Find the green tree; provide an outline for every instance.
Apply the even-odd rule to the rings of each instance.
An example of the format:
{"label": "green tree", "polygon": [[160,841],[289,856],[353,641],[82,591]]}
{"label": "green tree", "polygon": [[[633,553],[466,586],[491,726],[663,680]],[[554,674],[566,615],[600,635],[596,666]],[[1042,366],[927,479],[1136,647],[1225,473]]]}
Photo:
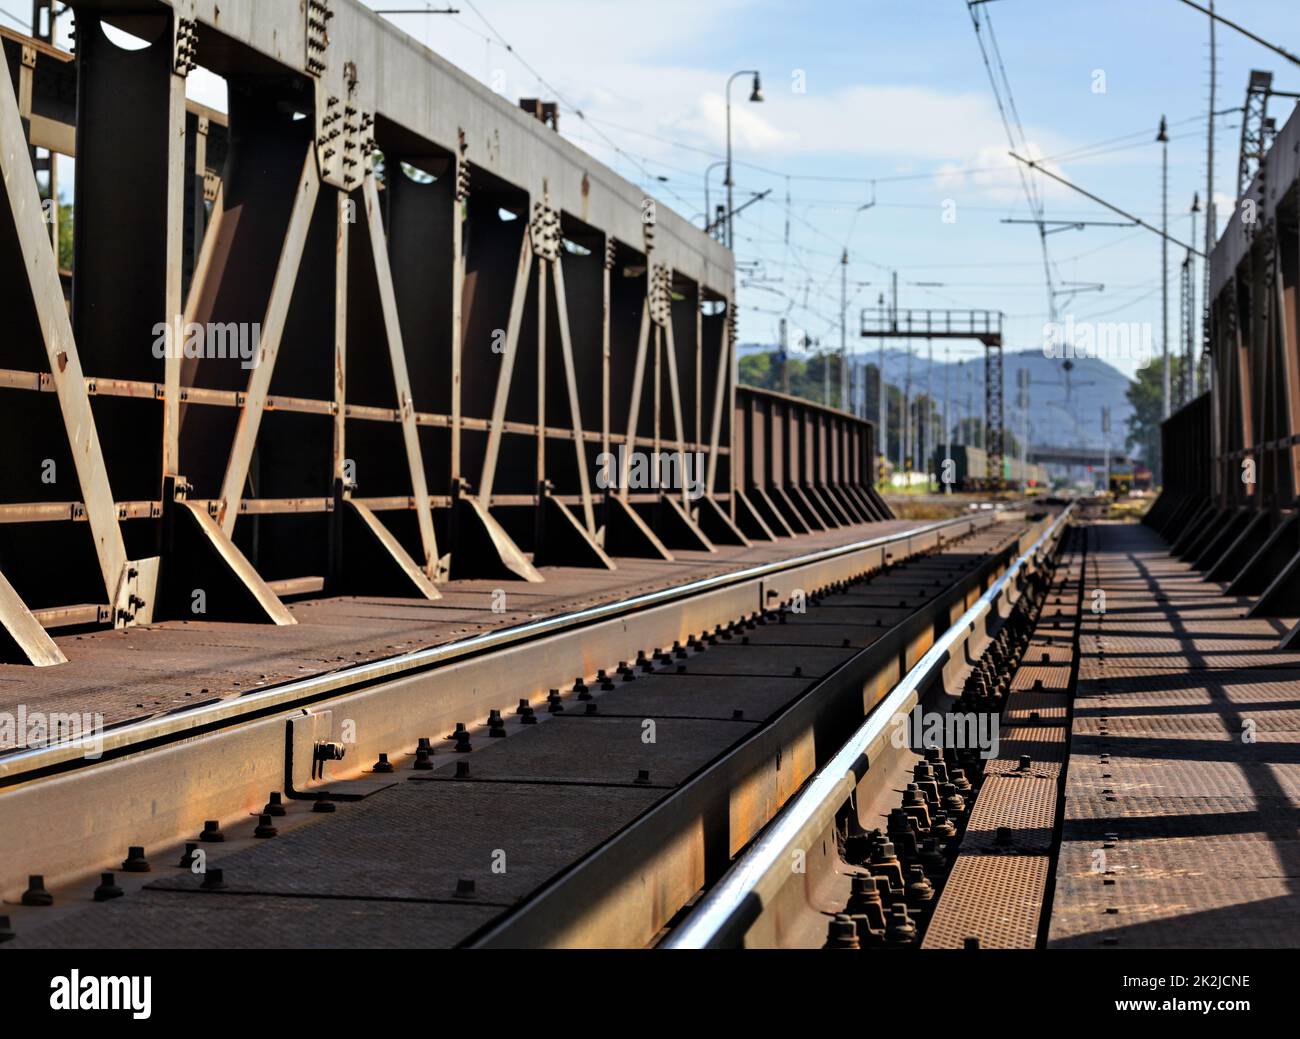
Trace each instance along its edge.
{"label": "green tree", "polygon": [[739,376],[741,384],[764,389],[774,389],[773,380],[777,377],[779,365],[775,363],[775,355],[766,353],[743,356],[739,362]]}
{"label": "green tree", "polygon": [[70,205],[59,205],[58,243],[58,258],[59,266],[62,271],[71,271],[73,266],[73,245],[74,207]]}

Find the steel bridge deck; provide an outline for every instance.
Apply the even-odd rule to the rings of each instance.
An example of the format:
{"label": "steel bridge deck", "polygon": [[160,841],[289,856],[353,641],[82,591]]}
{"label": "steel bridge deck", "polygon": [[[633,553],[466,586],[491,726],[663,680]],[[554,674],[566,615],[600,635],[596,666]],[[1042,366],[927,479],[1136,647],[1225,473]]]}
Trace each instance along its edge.
{"label": "steel bridge deck", "polygon": [[[338,814],[321,816],[299,801],[273,821],[280,831],[275,840],[257,839],[243,822],[228,825],[225,842],[200,846],[211,853],[206,877],[175,867],[180,848],[150,848],[151,873],[116,875],[127,896],[95,905],[81,889],[61,892],[54,906],[15,915],[16,947],[175,947],[448,946],[472,941],[490,922],[531,898],[545,883],[678,792],[702,769],[742,743],[818,681],[922,609],[951,595],[1025,529],[1013,520],[963,535],[935,554],[914,555],[858,584],[811,598],[806,613],[748,621],[690,650],[594,691],[589,701],[567,694],[563,713],[541,713],[535,726],[507,714],[507,739],[490,739],[475,731],[473,751],[460,755],[435,732],[432,769],[416,770],[409,755],[395,757],[396,770],[338,784]],[[718,840],[743,840],[736,821],[704,820]],[[212,870],[221,870],[223,887],[212,889]],[[668,578],[652,567],[643,583]],[[740,556],[717,565],[740,566]],[[584,594],[603,594],[588,582]]]}
{"label": "steel bridge deck", "polygon": [[[20,703],[32,711],[100,713],[109,727],[251,692],[536,619],[742,569],[924,525],[922,521],[890,520],[742,547],[720,546],[715,553],[676,550],[673,562],[619,557],[617,571],[562,567],[544,567],[545,584],[461,579],[442,586],[442,598],[434,601],[359,596],[309,600],[287,604],[298,624],[279,626],[174,620],[123,631],[104,630],[57,637],[70,662],[49,670],[0,663],[0,711],[14,712]],[[18,748],[0,733],[0,754]],[[493,612],[494,596],[506,609]]]}
{"label": "steel bridge deck", "polygon": [[[1169,553],[1168,545],[1149,527],[1101,523],[1092,527],[1080,641],[1081,656],[1064,805],[1064,823],[1048,947],[1198,948],[1211,947],[1293,947],[1300,922],[1300,751],[1300,654],[1274,648],[1292,623],[1284,618],[1245,618],[1249,599],[1235,598]],[[1106,591],[1105,613],[1089,609],[1093,588]]]}

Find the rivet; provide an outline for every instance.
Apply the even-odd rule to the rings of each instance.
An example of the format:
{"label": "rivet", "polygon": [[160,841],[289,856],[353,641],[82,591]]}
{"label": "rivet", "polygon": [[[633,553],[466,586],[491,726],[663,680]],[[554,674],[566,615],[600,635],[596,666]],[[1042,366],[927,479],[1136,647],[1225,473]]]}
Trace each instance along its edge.
{"label": "rivet", "polygon": [[202,890],[220,890],[225,888],[223,869],[215,868],[207,871],[201,884]]}
{"label": "rivet", "polygon": [[269,800],[262,810],[264,814],[276,817],[282,817],[286,815],[286,809],[283,803],[282,795],[279,791],[274,791],[269,793]]}
{"label": "rivet", "polygon": [[126,872],[137,873],[149,872],[151,867],[146,857],[143,846],[130,846],[126,859],[122,862],[121,869]]}
{"label": "rivet", "polygon": [[225,836],[221,829],[218,821],[214,820],[205,821],[203,830],[199,836],[200,841],[211,843],[216,843],[225,841]]}
{"label": "rivet", "polygon": [[21,897],[21,904],[25,906],[40,907],[52,905],[54,900],[52,894],[45,889],[43,875],[30,875],[28,888]]}
{"label": "rivet", "polygon": [[115,875],[111,872],[101,873],[101,880],[99,885],[93,892],[94,901],[102,902],[124,896],[124,890],[115,883]]}
{"label": "rivet", "polygon": [[389,762],[387,753],[380,753],[377,760],[370,770],[374,773],[380,773],[385,774],[394,772],[393,765]]}
{"label": "rivet", "polygon": [[327,798],[322,797],[316,800],[313,806],[313,811],[319,813],[332,813],[336,811],[336,804]]}
{"label": "rivet", "polygon": [[272,824],[271,816],[267,814],[260,814],[258,824],[254,831],[254,837],[263,839],[275,837],[278,833],[278,829]]}

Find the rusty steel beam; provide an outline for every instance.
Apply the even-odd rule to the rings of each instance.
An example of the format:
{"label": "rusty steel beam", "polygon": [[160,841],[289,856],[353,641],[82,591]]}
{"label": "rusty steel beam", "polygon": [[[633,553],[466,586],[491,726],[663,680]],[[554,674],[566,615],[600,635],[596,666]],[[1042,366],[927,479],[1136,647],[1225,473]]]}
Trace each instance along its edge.
{"label": "rusty steel beam", "polygon": [[[33,303],[0,349],[0,429],[22,477],[0,492],[0,567],[22,609],[41,622],[107,611],[119,627],[182,615],[194,590],[222,588],[226,619],[290,624],[277,594],[346,594],[379,587],[429,600],[438,580],[495,575],[541,581],[544,560],[612,568],[619,553],[672,558],[672,551],[792,535],[781,489],[745,474],[763,448],[739,443],[736,351],[733,256],[718,243],[353,0],[279,4],[232,0],[89,0],[78,4],[76,56],[7,31],[0,34],[9,80],[0,91],[7,203],[0,215],[0,277],[30,285]],[[869,426],[797,404],[808,453],[797,507],[839,524],[886,516],[854,505],[870,492],[870,473],[846,471],[846,452],[869,458]],[[56,269],[28,155],[34,145],[78,157],[74,271]],[[647,452],[702,456],[700,500],[686,486],[594,488],[599,452]],[[228,114],[185,101],[188,74],[200,67],[226,80]],[[74,492],[41,480],[45,461],[78,474]],[[121,49],[104,30],[110,25],[139,37],[140,50]],[[388,364],[371,364],[380,335]]]}

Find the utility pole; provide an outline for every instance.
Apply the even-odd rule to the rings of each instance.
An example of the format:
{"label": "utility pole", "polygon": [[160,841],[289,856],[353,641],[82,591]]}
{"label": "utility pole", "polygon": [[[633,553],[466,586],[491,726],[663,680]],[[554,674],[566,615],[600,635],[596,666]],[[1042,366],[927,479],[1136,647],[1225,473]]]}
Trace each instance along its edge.
{"label": "utility pole", "polygon": [[932,448],[931,440],[933,435],[932,425],[933,417],[932,373],[933,365],[933,340],[927,340],[927,362],[925,386],[925,415],[922,426],[920,452],[921,462],[926,478],[927,490],[930,490],[930,456]]}
{"label": "utility pole", "polygon": [[846,396],[847,364],[847,275],[849,259],[846,247],[842,252],[841,267],[841,295],[840,330],[841,334],[840,359],[840,408],[847,411],[850,407]]}
{"label": "utility pole", "polygon": [[[949,349],[945,344],[944,355],[945,370],[944,377],[944,397],[943,418],[945,442],[944,453],[944,460],[945,464],[952,459],[952,435],[949,388],[950,384]],[[944,480],[944,494],[951,494],[951,481]]]}
{"label": "utility pole", "polygon": [[[904,452],[905,470],[910,474],[914,463],[916,432],[913,423],[913,402],[911,394],[912,380],[912,354],[910,340],[906,347],[906,360],[904,392],[903,396],[905,429],[904,434]],[[908,484],[910,487],[910,476]]]}
{"label": "utility pole", "polygon": [[780,375],[782,392],[788,394],[790,389],[789,370],[789,356],[788,325],[786,317],[782,317],[779,322],[781,350],[781,371]]}
{"label": "utility pole", "polygon": [[[887,402],[885,375],[885,340],[882,336],[879,343],[878,364],[878,429],[881,440],[879,453],[883,460],[888,458],[888,425]],[[883,309],[884,297],[881,292],[878,296],[878,305]]]}
{"label": "utility pole", "polygon": [[1162,239],[1161,243],[1162,323],[1163,386],[1162,417],[1167,419],[1171,412],[1171,383],[1169,337],[1168,304],[1168,138],[1166,119],[1162,114],[1156,141],[1162,145]]}
{"label": "utility pole", "polygon": [[967,430],[963,435],[963,443],[968,446],[973,446],[974,432],[970,427],[973,422],[973,368],[966,370],[966,412],[965,421],[967,425]]}
{"label": "utility pole", "polygon": [[[1196,311],[1195,300],[1195,264],[1194,255],[1189,248],[1186,259],[1189,268],[1188,276],[1189,290],[1189,326],[1187,336],[1185,364],[1189,367],[1185,377],[1189,390],[1188,400],[1195,398],[1199,392],[1199,381],[1196,360],[1195,341],[1196,337],[1194,328]],[[1197,215],[1200,211],[1199,193],[1194,192],[1193,202],[1190,211],[1192,224],[1190,238],[1193,244],[1196,240],[1196,229]]]}
{"label": "utility pole", "polygon": [[1102,406],[1102,429],[1104,448],[1105,491],[1109,493],[1111,485],[1110,462],[1110,448],[1111,412],[1109,406]]}
{"label": "utility pole", "polygon": [[1210,63],[1209,98],[1207,122],[1207,187],[1205,244],[1203,270],[1202,357],[1208,355],[1210,328],[1210,270],[1209,257],[1214,245],[1216,219],[1213,189],[1217,61],[1216,36],[1216,23],[1213,0],[1208,0],[1209,12],[1209,51]]}

